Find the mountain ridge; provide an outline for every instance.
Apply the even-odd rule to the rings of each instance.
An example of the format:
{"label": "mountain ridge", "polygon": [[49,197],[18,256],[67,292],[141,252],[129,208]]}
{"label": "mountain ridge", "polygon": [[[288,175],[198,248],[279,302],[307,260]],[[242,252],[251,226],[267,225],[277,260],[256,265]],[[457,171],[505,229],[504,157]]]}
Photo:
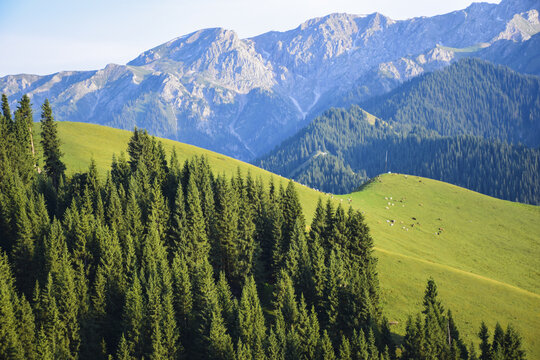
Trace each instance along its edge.
{"label": "mountain ridge", "polygon": [[[467,55],[494,58],[493,54],[482,51],[502,42],[510,41],[518,48],[527,44],[540,31],[538,5],[530,0],[506,0],[498,4],[476,3],[465,9],[432,17],[420,17],[404,20],[393,20],[379,13],[360,15],[337,13],[309,20],[288,31],[272,31],[242,40],[234,31],[220,28],[203,29],[176,38],[143,52],[125,65],[110,64],[101,70],[78,72],[61,72],[45,76],[29,75],[10,75],[0,78],[0,91],[8,95],[12,103],[28,92],[36,106],[48,98],[55,109],[57,119],[95,123],[125,129],[146,128],[153,134],[200,146],[245,160],[252,159],[267,152],[311,121],[315,115],[332,106],[340,106],[351,91],[359,87],[364,88],[360,101],[387,92],[405,81],[422,73],[446,66],[463,56],[463,49],[470,49]],[[523,65],[534,59],[536,51],[521,52],[517,48],[503,61],[521,70],[538,71],[536,67]]]}

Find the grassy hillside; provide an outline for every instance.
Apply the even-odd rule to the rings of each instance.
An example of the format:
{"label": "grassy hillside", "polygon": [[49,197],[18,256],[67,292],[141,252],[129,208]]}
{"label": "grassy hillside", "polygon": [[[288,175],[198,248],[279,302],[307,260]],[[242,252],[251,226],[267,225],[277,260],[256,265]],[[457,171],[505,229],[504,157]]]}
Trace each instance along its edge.
{"label": "grassy hillside", "polygon": [[[87,170],[90,164],[90,158],[94,159],[98,168],[104,176],[110,168],[113,154],[117,156],[122,152],[126,153],[128,141],[132,134],[130,131],[120,130],[103,126],[91,124],[68,122],[59,122],[58,130],[62,143],[63,159],[67,166],[68,174]],[[181,162],[196,155],[206,155],[215,173],[235,174],[238,167],[244,173],[251,172],[252,176],[268,180],[273,176],[276,182],[280,179],[285,187],[288,180],[282,177],[230,157],[194,146],[166,139],[161,139],[168,156],[174,147]],[[307,215],[311,220],[319,194],[308,187],[299,185],[297,189]],[[39,124],[35,124],[35,133],[40,134]],[[36,142],[39,143],[40,138],[38,134]]]}
{"label": "grassy hillside", "polygon": [[[400,322],[393,330],[402,335],[407,315],[420,310],[423,291],[427,279],[430,275],[436,280],[443,303],[452,309],[460,327],[468,341],[476,341],[475,335],[482,319],[493,329],[494,320],[499,320],[504,327],[510,321],[521,331],[529,359],[540,358],[540,341],[537,337],[540,324],[540,208],[496,199],[441,182],[413,176],[384,174],[358,192],[341,196],[321,195],[347,205],[351,198],[351,205],[364,211],[375,241],[385,312],[391,319]],[[70,173],[86,169],[92,156],[103,173],[110,167],[112,154],[125,151],[130,132],[93,125],[59,122],[59,131],[63,144],[64,158]],[[248,164],[199,148],[166,140],[162,140],[168,152],[175,146],[181,159],[205,153],[216,172],[234,173],[238,166],[244,172],[249,169],[253,175],[268,179],[272,174]],[[297,186],[309,222],[320,193],[306,187]]]}
{"label": "grassy hillside", "polygon": [[494,326],[493,320],[498,319],[502,323],[511,322],[518,327],[526,340],[530,358],[540,358],[540,342],[537,337],[540,324],[540,207],[510,202],[493,198],[449,184],[429,179],[398,174],[383,174],[367,185],[359,192],[338,197],[364,211],[375,241],[379,263],[380,278],[387,313],[391,319],[399,321],[398,333],[403,333],[407,313],[421,308],[421,297],[426,278],[432,275],[437,282],[444,302],[453,310],[462,328],[471,340],[477,340],[474,336],[482,319],[486,320],[489,326]]}

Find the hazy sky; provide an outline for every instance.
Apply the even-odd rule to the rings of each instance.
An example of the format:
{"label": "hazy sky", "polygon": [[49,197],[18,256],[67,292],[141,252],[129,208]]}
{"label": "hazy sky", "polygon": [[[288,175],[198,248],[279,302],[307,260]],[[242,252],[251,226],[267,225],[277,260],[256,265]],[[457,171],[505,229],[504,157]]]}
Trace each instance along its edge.
{"label": "hazy sky", "polygon": [[294,28],[307,19],[335,12],[345,12],[355,14],[365,14],[377,11],[395,19],[441,14],[467,7],[472,0],[381,0],[376,1],[358,0],[144,0],[0,0],[0,76],[21,73],[48,74],[63,70],[86,70],[103,68],[108,63],[124,64],[142,52],[176,37],[202,28],[221,27],[234,30],[242,37],[249,37],[271,30],[286,30]]}

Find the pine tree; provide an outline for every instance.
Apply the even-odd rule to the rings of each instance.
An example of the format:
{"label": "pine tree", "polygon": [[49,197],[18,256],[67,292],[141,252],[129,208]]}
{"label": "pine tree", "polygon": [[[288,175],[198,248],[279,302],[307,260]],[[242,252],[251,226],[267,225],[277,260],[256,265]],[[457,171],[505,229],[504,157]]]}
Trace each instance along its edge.
{"label": "pine tree", "polygon": [[245,189],[241,187],[238,194],[239,201],[238,224],[238,237],[234,243],[234,255],[231,272],[231,280],[233,287],[240,288],[243,277],[252,275],[255,246],[254,240],[255,226],[253,219],[254,213],[253,215],[252,205],[248,202]]}
{"label": "pine tree", "polygon": [[492,345],[491,344],[492,353],[495,354],[500,350],[501,354],[504,353],[504,335],[505,337],[504,331],[501,326],[499,322],[497,322],[495,326]]}
{"label": "pine tree", "polygon": [[226,327],[230,330],[230,334],[234,336],[238,332],[236,327],[237,323],[238,301],[233,295],[230,287],[227,280],[225,273],[221,271],[219,277],[217,284],[217,293],[219,304],[222,310],[222,314]]}
{"label": "pine tree", "polygon": [[258,297],[256,285],[253,276],[246,277],[238,310],[238,327],[240,334],[240,339],[251,348],[254,359],[263,359],[264,357],[263,343],[266,336],[266,332],[265,321],[261,305]]}
{"label": "pine tree", "polygon": [[129,164],[125,158],[124,152],[121,152],[117,159],[114,153],[112,157],[111,172],[111,178],[114,184],[118,187],[122,186],[123,189],[126,190],[129,188],[129,182],[131,174],[131,169]]}
{"label": "pine tree", "polygon": [[222,318],[219,314],[213,313],[210,327],[209,336],[209,353],[212,359],[221,360],[234,360],[234,351],[232,341],[230,336],[228,335]]}
{"label": "pine tree", "polygon": [[171,268],[173,284],[174,300],[177,325],[183,330],[181,335],[184,339],[184,343],[187,343],[189,332],[189,327],[191,324],[193,304],[192,284],[190,279],[188,267],[185,259],[180,252],[176,252],[174,256],[173,263]]}
{"label": "pine tree", "polygon": [[406,332],[403,343],[403,353],[402,358],[407,359],[422,359],[424,356],[424,331],[420,315],[419,313],[414,321],[409,315],[406,326]]}
{"label": "pine tree", "polygon": [[14,127],[13,131],[15,135],[16,153],[17,160],[15,163],[19,169],[19,173],[24,183],[28,183],[30,179],[34,177],[36,164],[35,155],[35,150],[32,131],[33,125],[33,117],[30,99],[27,95],[23,95],[14,114]]}
{"label": "pine tree", "polygon": [[468,351],[466,346],[463,342],[460,337],[459,331],[453,319],[452,313],[449,309],[447,312],[447,316],[448,328],[447,328],[449,335],[449,340],[452,345],[456,344],[457,350],[458,348],[457,355],[461,358],[468,358]]}
{"label": "pine tree", "polygon": [[326,301],[325,297],[326,287],[325,289],[326,281],[326,275],[327,271],[326,262],[326,256],[324,248],[322,246],[318,237],[312,240],[311,247],[311,259],[313,279],[314,293],[314,304],[320,316],[323,312],[325,301]]}
{"label": "pine tree", "polygon": [[344,336],[343,336],[341,340],[341,343],[339,349],[339,359],[342,360],[352,360],[350,345],[350,343],[348,339]]}
{"label": "pine tree", "polygon": [[300,300],[298,321],[296,323],[294,329],[298,334],[300,358],[305,359],[314,359],[317,349],[317,345],[319,341],[319,323],[313,308],[309,314],[306,308],[306,304],[302,295]]}
{"label": "pine tree", "polygon": [[130,354],[130,350],[124,334],[122,334],[118,347],[116,354],[116,359],[121,360],[131,360],[133,359],[131,355]]}
{"label": "pine tree", "polygon": [[290,326],[295,323],[298,317],[298,310],[294,288],[293,283],[286,271],[282,271],[278,280],[275,287],[275,306],[277,311],[282,314],[284,322],[286,326]]}
{"label": "pine tree", "polygon": [[187,250],[186,235],[186,222],[185,205],[183,188],[179,181],[175,194],[173,206],[171,212],[168,233],[168,239],[167,244],[171,253],[174,254],[179,251],[183,252]]}
{"label": "pine tree", "polygon": [[194,178],[190,177],[187,188],[186,205],[186,241],[188,248],[186,255],[189,260],[193,265],[202,263],[207,258],[209,251],[209,247],[207,239],[207,235],[205,229],[205,223],[200,203],[199,192],[196,186]]}
{"label": "pine tree", "polygon": [[108,225],[110,229],[117,232],[121,237],[126,236],[127,232],[124,221],[122,203],[119,197],[118,192],[116,187],[110,178],[108,178],[106,186],[106,203],[107,203],[105,211],[106,224]]}
{"label": "pine tree", "polygon": [[237,345],[237,353],[236,360],[252,360],[253,356],[252,351],[249,345],[250,344],[244,344],[240,338]]}
{"label": "pine tree", "polygon": [[57,189],[61,179],[63,178],[66,167],[61,160],[62,153],[60,149],[60,141],[57,134],[56,124],[53,117],[51,108],[48,100],[46,100],[42,106],[41,123],[41,142],[43,150],[43,155],[45,159],[44,169],[46,173],[52,180],[54,187]]}
{"label": "pine tree", "polygon": [[10,125],[12,122],[12,116],[9,104],[8,97],[4,94],[2,94],[2,113],[4,117],[4,118]]}
{"label": "pine tree", "polygon": [[324,235],[326,220],[326,214],[322,204],[322,199],[319,197],[310,229],[310,235],[311,240],[313,243],[316,239],[320,241],[320,240]]}
{"label": "pine tree", "polygon": [[504,352],[505,359],[517,360],[521,360],[525,359],[525,352],[522,348],[522,341],[521,337],[518,332],[514,329],[512,325],[508,324],[506,331],[504,335],[504,340],[503,344]]}
{"label": "pine tree", "polygon": [[13,280],[7,258],[3,253],[0,256],[0,342],[0,357],[8,359],[24,359],[24,350],[20,341],[18,333],[18,325],[16,315],[16,306],[17,300]]}
{"label": "pine tree", "polygon": [[[36,246],[34,237],[32,233],[32,224],[29,217],[33,215],[29,210],[33,205],[31,196],[29,198],[23,188],[19,187],[14,194],[14,211],[12,220],[15,239],[15,243],[13,244],[12,255],[14,266],[16,270],[17,283],[19,288],[28,296],[31,294],[35,281],[36,270],[35,257],[35,252]],[[28,207],[27,206],[28,203],[32,203]]]}
{"label": "pine tree", "polygon": [[325,286],[326,292],[326,301],[324,309],[324,315],[323,319],[325,319],[324,323],[329,331],[331,338],[336,339],[339,332],[340,325],[338,322],[339,309],[340,303],[340,288],[342,287],[343,273],[343,266],[339,252],[333,250],[330,254]]}
{"label": "pine tree", "polygon": [[287,271],[291,276],[295,284],[295,288],[307,298],[309,303],[312,303],[314,295],[314,288],[311,261],[303,225],[298,218],[291,234],[289,249],[286,259],[286,267]]}
{"label": "pine tree", "polygon": [[[194,322],[194,327],[196,330],[196,343],[189,349],[196,352],[188,355],[192,356],[208,356],[210,329],[213,318],[217,316],[221,316],[221,311],[217,295],[216,285],[214,281],[212,268],[206,257],[201,263],[196,263],[193,272],[193,295],[194,293],[193,312],[195,317]],[[202,353],[197,349],[205,349],[206,351]]]}
{"label": "pine tree", "polygon": [[269,334],[266,341],[266,356],[268,359],[272,359],[283,360],[283,351],[282,347],[278,343],[275,333],[272,327],[269,332]]}
{"label": "pine tree", "polygon": [[124,308],[122,314],[122,319],[123,327],[130,353],[136,358],[141,358],[143,355],[144,340],[143,335],[143,322],[145,318],[144,302],[143,297],[142,290],[138,276],[134,274],[132,283],[126,294]]}
{"label": "pine tree", "polygon": [[281,203],[284,221],[283,224],[282,237],[283,241],[282,245],[282,249],[288,249],[290,240],[297,221],[299,222],[300,228],[305,229],[305,220],[295,187],[294,182],[290,180],[284,193],[281,199]]}
{"label": "pine tree", "polygon": [[448,345],[446,341],[446,332],[441,328],[439,320],[435,311],[436,311],[431,303],[428,303],[424,329],[425,335],[425,353],[426,359],[432,359],[434,360],[439,359],[445,355],[448,351],[447,347]]}
{"label": "pine tree", "polygon": [[216,208],[216,212],[215,233],[213,241],[212,255],[213,263],[217,269],[221,269],[231,277],[233,270],[233,265],[235,254],[236,243],[238,236],[238,195],[227,182],[224,177],[218,177],[216,181],[216,188],[215,192],[216,200],[215,204]]}
{"label": "pine tree", "polygon": [[377,349],[374,333],[372,328],[369,328],[368,333],[367,339],[366,339],[368,350],[368,351],[370,358],[377,359],[379,356],[378,347]]}
{"label": "pine tree", "polygon": [[332,343],[329,336],[327,331],[325,330],[324,329],[322,337],[320,337],[318,347],[316,359],[319,360],[335,360],[335,355]]}
{"label": "pine tree", "polygon": [[480,351],[481,351],[479,359],[482,360],[490,360],[492,355],[491,346],[489,342],[489,332],[487,327],[485,323],[483,322],[482,322],[478,336],[479,337],[481,342],[480,345]]}
{"label": "pine tree", "polygon": [[55,360],[54,356],[49,339],[44,330],[42,326],[38,333],[37,338],[36,351],[36,355],[37,359],[46,360]]}
{"label": "pine tree", "polygon": [[435,317],[441,326],[445,325],[443,319],[444,315],[444,309],[441,303],[437,297],[438,293],[437,291],[437,287],[432,277],[428,281],[425,291],[423,302],[424,308],[422,312],[426,314],[430,311],[430,307],[431,307]]}
{"label": "pine tree", "polygon": [[22,295],[17,305],[17,310],[16,314],[17,318],[17,326],[19,334],[19,339],[21,346],[24,351],[24,357],[27,359],[36,359],[36,342],[35,319],[31,305],[26,299],[24,295]]}
{"label": "pine tree", "polygon": [[368,345],[365,336],[364,331],[361,329],[357,332],[355,328],[351,342],[351,346],[352,354],[354,359],[363,360],[369,358]]}

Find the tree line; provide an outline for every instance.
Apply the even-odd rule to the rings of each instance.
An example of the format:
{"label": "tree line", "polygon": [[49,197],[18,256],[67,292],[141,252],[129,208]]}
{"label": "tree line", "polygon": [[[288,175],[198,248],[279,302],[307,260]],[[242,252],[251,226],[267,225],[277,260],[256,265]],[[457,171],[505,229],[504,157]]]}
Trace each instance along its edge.
{"label": "tree line", "polygon": [[311,187],[334,193],[348,193],[355,190],[367,179],[388,171],[417,175],[447,182],[499,198],[533,204],[540,204],[540,149],[466,135],[452,136],[441,136],[436,132],[417,125],[407,130],[380,120],[370,123],[365,112],[356,105],[349,110],[331,109],[316,119],[305,129],[285,142],[266,157],[258,160],[255,164],[271,171],[294,179]]}
{"label": "tree line", "polygon": [[[232,177],[213,173],[206,157],[195,157],[181,164],[174,150],[168,159],[161,143],[142,130],[134,129],[125,155],[114,156],[106,177],[99,174],[93,160],[87,171],[66,176],[51,106],[44,102],[41,121],[44,164],[41,172],[32,144],[30,100],[23,96],[13,118],[5,100],[0,121],[0,345],[0,358],[11,359],[348,359],[477,359],[475,347],[464,345],[451,314],[440,303],[434,281],[429,279],[424,298],[424,313],[409,321],[403,344],[397,344],[382,310],[373,241],[361,212],[320,200],[308,229],[293,181],[265,183],[239,171]],[[510,325],[505,332],[498,326],[491,342],[487,328],[482,325],[480,359],[524,359],[520,336]]]}

